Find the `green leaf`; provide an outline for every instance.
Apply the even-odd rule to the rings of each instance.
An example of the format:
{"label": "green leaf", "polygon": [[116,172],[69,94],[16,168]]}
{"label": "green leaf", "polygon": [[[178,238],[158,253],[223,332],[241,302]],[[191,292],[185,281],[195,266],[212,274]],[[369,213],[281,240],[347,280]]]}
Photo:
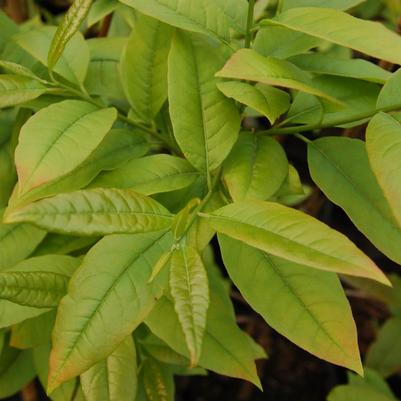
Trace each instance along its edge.
{"label": "green leaf", "polygon": [[146,399],[150,401],[174,401],[174,383],[173,376],[171,370],[167,368],[167,366],[161,364],[156,361],[151,359],[147,359],[143,365],[143,376],[144,390],[146,395]]}
{"label": "green leaf", "polygon": [[192,367],[197,366],[201,352],[207,317],[207,311],[209,304],[209,296],[208,279],[206,271],[201,258],[196,249],[189,246],[183,246],[179,249],[174,251],[171,259],[170,282],[171,293],[173,297],[175,309],[183,331],[189,352]]}
{"label": "green leaf", "polygon": [[35,99],[47,91],[47,88],[37,81],[23,76],[0,74],[0,108],[3,108],[17,105]]}
{"label": "green leaf", "polygon": [[287,111],[290,105],[290,97],[288,93],[267,85],[262,84],[258,84],[254,86],[244,82],[234,81],[226,81],[217,84],[218,89],[226,96],[233,99],[254,109],[266,117],[272,125],[282,114],[283,114]]}
{"label": "green leaf", "polygon": [[251,200],[257,199],[264,200],[274,195],[281,186],[288,175],[288,163],[285,152],[279,143],[275,140],[265,136],[261,136],[251,133],[241,133],[237,142],[223,166],[223,179],[231,196],[234,201]]}
{"label": "green leaf", "polygon": [[25,351],[21,351],[11,347],[5,346],[2,351],[0,359],[0,396],[2,399],[10,397],[19,391],[34,378],[35,374],[32,358],[32,354],[30,350]]}
{"label": "green leaf", "polygon": [[393,73],[391,77],[386,83],[383,87],[381,91],[377,100],[377,108],[381,108],[392,107],[400,103],[399,95],[401,88],[401,70],[397,70],[397,71]]}
{"label": "green leaf", "polygon": [[48,83],[47,81],[42,79],[29,69],[24,66],[23,65],[4,60],[0,60],[0,68],[14,75],[16,75],[35,80],[44,84]]}
{"label": "green leaf", "polygon": [[139,15],[126,46],[123,55],[120,66],[123,85],[126,94],[134,114],[137,119],[147,122],[153,121],[155,117],[160,110],[167,97],[167,60],[173,34],[173,28],[159,21],[144,15]]}
{"label": "green leaf", "polygon": [[306,266],[273,256],[228,237],[219,234],[219,242],[222,252],[224,263],[233,282],[253,309],[261,315],[269,325],[295,343],[315,355],[325,360],[354,370],[359,373],[363,372],[359,354],[356,327],[353,319],[351,310],[340,282],[335,274],[312,269]]}
{"label": "green leaf", "polygon": [[5,299],[20,305],[41,308],[48,308],[57,306],[60,300],[65,294],[67,289],[67,285],[70,277],[79,264],[79,260],[68,256],[48,255],[25,260],[21,262],[12,268],[4,270],[0,274],[0,299]]}
{"label": "green leaf", "polygon": [[114,170],[133,158],[142,156],[148,152],[149,146],[141,132],[132,131],[124,129],[112,129],[104,138],[98,147],[92,152],[88,158],[71,171],[55,180],[39,186],[35,188],[16,200],[12,197],[10,204],[20,204],[61,193],[72,192],[86,187],[100,172],[105,171]]}
{"label": "green leaf", "polygon": [[74,0],[74,1],[64,16],[62,21],[58,27],[50,46],[47,62],[49,70],[52,70],[63,53],[66,46],[69,41],[78,30],[81,24],[86,17],[88,13],[93,0]]}
{"label": "green leaf", "polygon": [[112,108],[99,110],[95,105],[79,100],[65,100],[42,109],[27,121],[22,128],[19,137],[19,143],[16,149],[15,156],[19,181],[18,192],[19,196],[39,186],[54,180],[70,172],[87,158],[95,150],[111,127],[116,117],[116,110]]}
{"label": "green leaf", "polygon": [[263,20],[261,24],[275,24],[332,42],[342,46],[348,47],[365,54],[397,64],[401,64],[401,38],[395,33],[386,28],[380,23],[359,19],[339,10],[326,8],[308,7],[289,9],[272,20]]}
{"label": "green leaf", "polygon": [[35,251],[33,256],[40,256],[49,254],[64,255],[72,253],[89,247],[98,241],[100,239],[97,237],[83,237],[67,235],[49,233]]}
{"label": "green leaf", "polygon": [[380,113],[371,120],[366,131],[366,147],[370,164],[380,186],[388,202],[401,230],[401,189],[400,185],[401,179],[401,161],[399,156],[401,149],[401,124],[394,118],[388,114]]}
{"label": "green leaf", "polygon": [[0,224],[0,271],[13,266],[24,259],[32,253],[43,239],[46,233],[42,230],[27,224],[18,224],[8,225]]}
{"label": "green leaf", "polygon": [[367,353],[365,364],[376,371],[384,377],[388,377],[397,372],[401,366],[401,346],[398,340],[401,327],[401,318],[397,317],[393,317],[386,321],[384,325],[382,326],[374,343],[370,347]]}
{"label": "green leaf", "polygon": [[349,384],[352,385],[369,386],[373,388],[390,397],[394,397],[391,389],[389,385],[383,377],[381,377],[379,373],[364,366],[364,377],[348,372],[348,376]]}
{"label": "green leaf", "polygon": [[273,25],[269,26],[261,27],[256,34],[253,46],[254,50],[264,56],[270,56],[281,59],[285,59],[291,56],[304,53],[313,48],[318,46],[322,42],[320,39],[291,30],[285,27]]}
{"label": "green leaf", "polygon": [[98,363],[81,375],[81,384],[86,401],[136,401],[136,383],[137,377],[136,354],[135,345],[132,336],[128,336],[106,359]]}
{"label": "green leaf", "polygon": [[[117,188],[130,188],[146,195],[151,195],[157,193],[172,191],[187,187],[195,182],[199,174],[185,159],[165,154],[157,154],[138,159],[134,159],[119,168],[109,172],[102,173],[91,183],[90,187]],[[138,174],[139,170],[142,173]]]}
{"label": "green leaf", "polygon": [[51,332],[53,328],[56,315],[56,310],[53,310],[35,317],[31,318],[12,326],[11,330],[10,345],[13,347],[21,349],[28,349],[43,345],[51,341]]}
{"label": "green leaf", "polygon": [[[255,384],[260,386],[254,362],[255,354],[255,345],[237,325],[232,305],[220,278],[216,278],[208,267],[208,274],[210,286],[210,303],[208,311],[206,329],[204,335],[202,350],[198,365],[221,374],[248,380]],[[155,307],[145,321],[153,333],[164,341],[175,351],[182,355],[189,357],[189,353],[185,343],[185,338],[180,328],[180,324],[171,299],[165,296],[159,300]]]}
{"label": "green leaf", "polygon": [[111,14],[117,7],[119,3],[118,0],[98,0],[93,3],[90,9],[87,17],[87,21],[88,27],[90,27],[100,21],[109,14]]}
{"label": "green leaf", "polygon": [[94,189],[92,190],[85,190],[59,195],[30,204],[20,209],[11,209],[8,213],[6,218],[8,223],[23,222],[30,222],[54,232],[82,235],[103,235],[117,233],[131,233],[156,231],[169,228],[173,216],[161,205],[152,199],[130,190],[108,189]]}
{"label": "green leaf", "polygon": [[148,283],[153,266],[164,252],[172,246],[171,233],[157,233],[129,235],[115,235],[106,237],[98,243],[89,251],[80,267],[70,281],[68,293],[62,300],[59,307],[53,335],[53,348],[50,360],[49,393],[61,383],[85,371],[97,362],[105,358],[146,318],[167,285],[167,271],[163,270],[152,283]]}
{"label": "green leaf", "polygon": [[90,52],[90,60],[88,68],[88,72],[85,81],[85,86],[90,94],[104,97],[110,99],[124,99],[125,97],[119,69],[121,56],[127,41],[126,37],[105,37],[101,38],[93,38],[87,41]]}
{"label": "green leaf", "polygon": [[382,283],[389,283],[386,277],[369,258],[358,249],[348,238],[319,221],[297,210],[271,202],[257,201],[244,201],[228,205],[212,213],[202,214],[216,231],[227,235],[275,256],[314,268],[374,279]]}
{"label": "green leaf", "polygon": [[362,400],[367,401],[396,401],[396,399],[388,396],[376,390],[370,386],[343,385],[341,386],[337,386],[329,395],[327,399],[329,401],[358,401]]}
{"label": "green leaf", "polygon": [[283,11],[285,11],[288,9],[302,7],[316,7],[336,9],[342,10],[346,10],[352,8],[366,0],[285,0],[284,2]]}
{"label": "green leaf", "polygon": [[121,2],[136,9],[142,13],[162,21],[168,24],[182,29],[213,36],[225,42],[230,40],[232,29],[240,33],[245,33],[248,4],[245,0],[188,0],[179,3],[175,0],[121,0]]}
{"label": "green leaf", "polygon": [[364,80],[381,84],[384,84],[391,77],[391,73],[368,61],[361,59],[338,59],[337,57],[314,53],[309,54],[305,54],[292,57],[289,60],[303,70],[308,71],[313,73],[330,75],[346,77]]}
{"label": "green leaf", "polygon": [[169,57],[168,84],[170,114],[175,137],[184,154],[190,163],[209,177],[211,172],[221,164],[230,151],[236,140],[240,127],[240,118],[234,102],[223,95],[216,87],[218,81],[214,76],[223,63],[219,49],[208,42],[201,37],[193,35],[189,36],[181,32],[175,35]]}
{"label": "green leaf", "polygon": [[323,92],[314,86],[308,73],[304,72],[294,65],[284,60],[280,60],[272,57],[264,57],[251,49],[241,49],[231,56],[223,68],[215,76],[234,79],[246,80],[298,90],[325,98],[338,104],[337,100],[328,94]]}
{"label": "green leaf", "polygon": [[[79,85],[84,81],[88,66],[89,60],[89,48],[81,33],[77,32],[71,39],[66,46],[64,51],[54,68],[54,72],[72,83]],[[50,46],[53,38],[56,32],[56,27],[46,26],[42,27],[19,33],[13,37],[16,43],[37,60],[46,67],[48,64],[48,55]]]}
{"label": "green leaf", "polygon": [[389,257],[401,264],[401,250],[399,245],[401,241],[401,230],[396,223],[386,200],[370,168],[366,150],[362,141],[352,139],[331,137],[320,139],[311,143],[308,149],[308,162],[312,178],[330,200],[342,207],[359,230],[378,248]]}

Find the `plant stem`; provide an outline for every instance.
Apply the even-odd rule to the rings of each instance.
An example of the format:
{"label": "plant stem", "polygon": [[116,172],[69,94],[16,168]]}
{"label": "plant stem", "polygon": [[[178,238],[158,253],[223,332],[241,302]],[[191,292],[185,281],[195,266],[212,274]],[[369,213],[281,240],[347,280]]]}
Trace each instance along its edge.
{"label": "plant stem", "polygon": [[389,112],[396,111],[401,109],[401,104],[384,107],[373,110],[362,112],[346,118],[340,117],[336,119],[332,120],[328,123],[319,123],[309,124],[298,126],[287,127],[279,128],[273,128],[266,130],[257,132],[259,134],[274,135],[289,135],[294,134],[326,128],[333,127],[355,122],[369,118],[380,112]]}
{"label": "plant stem", "polygon": [[80,383],[79,377],[77,378],[76,378],[72,394],[71,395],[70,401],[75,401],[75,399],[77,395],[79,389]]}
{"label": "plant stem", "polygon": [[246,31],[245,44],[245,48],[250,48],[252,36],[252,30],[254,21],[254,12],[255,0],[249,0],[248,11],[247,24]]}

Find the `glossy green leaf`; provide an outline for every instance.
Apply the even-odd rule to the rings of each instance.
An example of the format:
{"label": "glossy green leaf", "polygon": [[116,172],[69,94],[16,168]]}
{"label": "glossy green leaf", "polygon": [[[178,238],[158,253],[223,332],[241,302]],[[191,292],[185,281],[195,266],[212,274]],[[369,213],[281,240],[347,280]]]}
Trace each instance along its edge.
{"label": "glossy green leaf", "polygon": [[47,81],[42,79],[29,69],[23,65],[4,60],[0,60],[0,68],[1,68],[7,72],[12,74],[35,80],[44,84],[48,83],[47,82]]}
{"label": "glossy green leaf", "polygon": [[394,260],[401,263],[401,250],[399,245],[401,241],[401,230],[396,223],[386,200],[370,168],[367,153],[363,142],[358,140],[343,138],[323,138],[311,143],[308,150],[308,162],[312,178],[330,200],[342,207],[359,230],[365,234],[381,251]]}
{"label": "glossy green leaf", "polygon": [[386,277],[369,258],[358,249],[348,238],[319,221],[297,210],[271,202],[257,201],[244,201],[231,204],[208,214],[202,214],[215,230],[278,257],[313,268],[374,279],[383,283],[389,283]]}
{"label": "glossy green leaf", "polygon": [[224,95],[250,107],[261,113],[263,115],[273,124],[277,119],[279,117],[287,111],[290,105],[290,97],[288,93],[267,85],[262,84],[258,84],[254,86],[244,82],[234,81],[228,81],[217,84],[217,86]]}
{"label": "glossy green leaf", "polygon": [[[24,204],[30,201],[62,193],[75,191],[86,187],[100,172],[105,171],[114,170],[134,158],[142,156],[148,152],[149,146],[141,132],[132,131],[124,129],[112,129],[104,138],[100,144],[91,154],[88,158],[71,171],[55,180],[39,186],[31,190],[20,198],[16,199],[12,198],[10,204]],[[121,188],[121,186],[117,185],[115,186]]]}
{"label": "glossy green leaf", "polygon": [[116,117],[116,110],[111,108],[98,110],[96,106],[86,102],[77,100],[67,100],[42,109],[27,121],[21,130],[15,156],[19,181],[18,193],[21,195],[34,188],[54,180],[70,172],[81,163],[95,150],[111,127]]}
{"label": "glossy green leaf", "polygon": [[[210,305],[208,310],[207,321],[202,350],[199,361],[200,366],[218,373],[251,381],[256,385],[260,385],[254,362],[255,354],[255,345],[238,327],[236,322],[233,308],[224,286],[212,274],[208,267],[208,272],[210,287]],[[189,353],[185,343],[185,338],[180,327],[180,323],[176,314],[173,301],[167,297],[163,297],[158,302],[148,317],[145,322],[154,334],[163,340],[175,351],[189,358]]]}
{"label": "glossy green leaf", "polygon": [[240,33],[245,33],[248,3],[244,0],[187,0],[183,2],[175,0],[120,0],[124,3],[136,9],[142,13],[182,29],[205,34],[218,38],[224,41],[229,41],[231,36],[232,29]]}
{"label": "glossy green leaf", "polygon": [[339,102],[328,94],[323,92],[317,88],[313,86],[310,75],[289,62],[271,57],[264,57],[251,49],[241,49],[234,54],[227,62],[223,68],[215,75],[220,77],[243,80],[248,80],[261,83],[289,88],[298,90],[325,98],[334,102]]}
{"label": "glossy green leaf", "polygon": [[240,128],[240,119],[234,101],[225,97],[216,87],[218,81],[214,76],[221,66],[223,61],[217,47],[198,36],[181,33],[176,33],[169,56],[168,85],[169,95],[169,109],[175,137],[185,156],[192,165],[209,176],[211,172],[219,166],[228,154],[235,142]]}
{"label": "glossy green leaf", "polygon": [[353,319],[351,310],[339,280],[335,274],[321,271],[276,257],[225,236],[219,236],[219,242],[222,252],[224,263],[233,282],[250,305],[256,312],[260,313],[269,325],[298,345],[317,356],[328,361],[354,370],[361,374],[362,370],[358,347],[356,327]]}
{"label": "glossy green leaf", "polygon": [[342,10],[346,10],[351,8],[363,2],[364,0],[284,0],[283,12],[284,11],[291,8],[304,7],[316,7],[337,9]]}
{"label": "glossy green leaf", "polygon": [[117,233],[131,233],[156,231],[169,228],[172,220],[171,214],[161,205],[152,199],[131,190],[107,189],[94,189],[92,190],[85,190],[59,195],[30,204],[20,209],[10,210],[7,215],[7,223],[24,222],[30,222],[54,232],[84,235],[103,235]]}
{"label": "glossy green leaf", "polygon": [[167,60],[173,34],[173,28],[159,21],[144,15],[139,15],[126,46],[123,55],[121,62],[121,74],[124,89],[134,114],[137,119],[148,122],[152,121],[160,110],[167,97]]}
{"label": "glossy green leaf", "polygon": [[31,100],[35,99],[47,91],[47,89],[44,85],[37,81],[23,76],[0,74],[0,108],[3,108],[18,105]]}
{"label": "glossy green leaf", "polygon": [[171,260],[170,281],[170,287],[172,296],[174,300],[175,309],[183,331],[190,356],[191,366],[196,366],[198,362],[201,353],[207,317],[207,312],[209,304],[209,291],[207,274],[201,258],[196,249],[189,246],[182,246],[181,248],[173,252]]}
{"label": "glossy green leaf", "polygon": [[304,53],[313,48],[318,46],[322,42],[320,39],[298,32],[289,29],[285,27],[272,25],[274,26],[265,26],[258,30],[253,45],[254,50],[264,56],[272,56],[281,59],[285,59],[291,56]]}
{"label": "glossy green leaf", "polygon": [[80,378],[83,391],[86,401],[96,401],[100,400],[109,401],[136,401],[136,388],[137,372],[135,343],[130,335],[104,360],[98,363],[82,374]]}
{"label": "glossy green leaf", "polygon": [[380,113],[371,120],[366,131],[366,147],[370,164],[380,186],[388,202],[401,230],[401,161],[399,156],[401,151],[401,125],[396,119],[389,115],[384,113]]}
{"label": "glossy green leaf", "polygon": [[200,174],[184,159],[169,155],[163,154],[158,154],[142,158],[132,160],[121,167],[112,171],[103,173],[96,178],[90,185],[92,187],[115,188],[130,188],[146,195],[151,195],[157,193],[172,191],[187,187],[193,183]]}
{"label": "glossy green leaf", "polygon": [[[78,31],[69,41],[54,68],[54,72],[71,82],[78,85],[82,84],[85,78],[89,61],[89,48],[82,35]],[[45,66],[48,66],[48,55],[52,40],[56,32],[56,27],[45,26],[24,32],[19,33],[13,37],[17,44]]]}
{"label": "glossy green leaf", "polygon": [[35,371],[33,365],[32,355],[31,350],[23,351],[7,346],[3,348],[0,358],[0,396],[2,399],[10,397],[19,391],[35,377]]}
{"label": "glossy green leaf", "polygon": [[389,385],[383,377],[376,371],[369,368],[365,366],[364,369],[364,376],[357,375],[350,372],[346,375],[348,376],[349,384],[353,386],[356,385],[364,386],[368,386],[392,398],[394,396],[391,389]]}
{"label": "glossy green leaf", "polygon": [[260,199],[265,200],[275,194],[281,186],[288,174],[288,162],[284,151],[280,144],[274,139],[264,136],[260,136],[250,133],[241,133],[237,142],[229,156],[224,164],[223,171],[223,179],[233,200],[236,201]]}
{"label": "glossy green leaf", "polygon": [[398,340],[401,327],[401,318],[395,317],[386,321],[379,331],[376,339],[369,349],[366,356],[366,366],[373,369],[379,373],[384,377],[390,376],[398,371],[401,367],[401,347]]}
{"label": "glossy green leaf", "polygon": [[146,318],[167,285],[167,271],[162,272],[150,283],[148,282],[154,265],[163,253],[171,247],[172,239],[170,233],[157,233],[129,235],[117,235],[105,237],[89,251],[80,267],[71,280],[67,296],[63,298],[60,304],[53,334],[53,347],[50,364],[49,392],[61,383],[85,371],[93,365],[105,358]]}
{"label": "glossy green leaf", "polygon": [[264,20],[261,24],[276,24],[282,26],[344,46],[377,58],[392,62],[397,64],[401,64],[401,38],[395,33],[386,28],[380,23],[359,19],[342,11],[328,8],[308,7],[301,7],[288,10],[272,20]]}
{"label": "glossy green leaf", "polygon": [[390,107],[400,104],[399,94],[401,89],[401,70],[397,70],[397,71],[393,73],[391,77],[386,83],[383,87],[381,91],[377,100],[377,108],[381,108]]}
{"label": "glossy green leaf", "polygon": [[346,77],[364,80],[381,84],[383,84],[391,77],[391,73],[368,61],[361,59],[340,59],[333,56],[329,56],[316,53],[309,54],[305,54],[292,57],[289,60],[303,70],[314,73]]}
{"label": "glossy green leaf", "polygon": [[78,30],[81,24],[86,17],[88,13],[93,0],[74,0],[58,27],[51,44],[48,55],[48,67],[51,71],[61,56],[68,42]]}

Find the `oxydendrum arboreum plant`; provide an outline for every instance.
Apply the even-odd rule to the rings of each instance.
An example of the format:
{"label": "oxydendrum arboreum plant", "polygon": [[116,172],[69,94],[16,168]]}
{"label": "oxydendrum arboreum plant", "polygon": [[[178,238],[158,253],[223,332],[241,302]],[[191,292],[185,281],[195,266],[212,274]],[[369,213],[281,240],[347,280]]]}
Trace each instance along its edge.
{"label": "oxydendrum arboreum plant", "polygon": [[[226,281],[220,273],[213,256],[220,251],[230,280],[249,304],[274,329],[315,356],[362,374],[356,329],[351,310],[337,274],[367,278],[389,285],[386,275],[345,236],[294,207],[308,195],[294,166],[290,163],[278,138],[287,134],[307,143],[311,178],[331,201],[343,208],[358,229],[387,257],[401,264],[401,114],[401,73],[385,70],[362,55],[401,65],[401,38],[381,24],[353,16],[349,10],[362,0],[285,0],[271,6],[261,0],[163,0],[76,0],[56,27],[34,14],[23,25],[17,25],[0,12],[0,145],[0,202],[2,221],[0,228],[0,321],[2,344],[0,359],[0,397],[9,397],[37,375],[53,400],[173,401],[174,375],[201,374],[207,370],[259,384],[254,359],[266,357],[263,349],[238,328]],[[318,134],[324,127],[356,127],[368,122],[366,141],[337,136],[308,139],[299,133]]]}

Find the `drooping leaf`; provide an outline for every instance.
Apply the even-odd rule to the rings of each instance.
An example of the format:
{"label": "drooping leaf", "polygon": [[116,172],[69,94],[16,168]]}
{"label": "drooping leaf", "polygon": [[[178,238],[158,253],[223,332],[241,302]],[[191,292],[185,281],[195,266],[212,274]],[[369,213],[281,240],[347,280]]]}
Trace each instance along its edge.
{"label": "drooping leaf", "polygon": [[[69,41],[55,67],[54,72],[71,82],[78,85],[82,84],[85,78],[89,61],[89,48],[82,35],[78,31]],[[16,43],[45,66],[48,66],[48,54],[51,43],[56,31],[56,27],[45,26],[24,32],[19,33],[13,37]]]}
{"label": "drooping leaf", "polygon": [[32,354],[30,350],[21,351],[6,345],[3,349],[0,358],[0,397],[4,399],[13,395],[19,391],[34,378],[35,374],[32,358]]}
{"label": "drooping leaf", "polygon": [[380,186],[391,208],[391,210],[397,221],[401,232],[401,161],[400,157],[401,147],[401,124],[396,119],[389,115],[384,113],[379,113],[369,123],[366,133],[366,147],[370,164]]}
{"label": "drooping leaf", "polygon": [[116,235],[106,237],[92,248],[71,280],[67,296],[63,298],[60,304],[53,334],[53,348],[50,361],[49,392],[61,383],[83,372],[106,357],[146,318],[167,285],[167,271],[162,272],[150,283],[148,282],[154,265],[162,254],[172,246],[172,239],[170,233],[157,233],[129,235]]}
{"label": "drooping leaf", "polygon": [[224,95],[248,106],[256,110],[269,119],[269,120],[272,125],[277,119],[279,117],[287,111],[290,105],[290,97],[288,93],[267,85],[262,84],[258,84],[254,86],[244,82],[234,81],[229,81],[218,83],[217,86]]}
{"label": "drooping leaf", "polygon": [[217,47],[212,45],[201,37],[182,33],[176,33],[169,56],[168,85],[170,114],[176,140],[189,162],[199,170],[209,176],[211,172],[219,166],[228,154],[235,142],[240,128],[240,119],[234,101],[225,97],[216,87],[218,81],[214,76],[222,65],[223,61]]}
{"label": "drooping leaf", "polygon": [[212,36],[227,42],[231,39],[231,29],[243,34],[246,28],[247,8],[248,8],[246,0],[187,0],[184,2],[178,2],[174,0],[121,0],[123,3],[136,9],[142,13],[162,21],[170,25],[183,29]]}
{"label": "drooping leaf", "polygon": [[59,25],[51,43],[49,50],[47,62],[49,70],[52,70],[61,56],[68,42],[78,30],[81,24],[86,17],[88,13],[93,0],[74,0],[74,1],[64,16],[63,19]]}
{"label": "drooping leaf", "polygon": [[308,162],[312,178],[330,200],[342,207],[359,230],[365,234],[370,241],[391,259],[401,263],[401,250],[399,245],[401,240],[401,230],[396,223],[386,200],[369,165],[367,153],[362,141],[354,139],[332,137],[320,139],[311,143],[308,150]]}
{"label": "drooping leaf", "polygon": [[379,331],[376,340],[370,347],[367,352],[365,364],[369,367],[380,373],[384,377],[390,376],[398,371],[401,366],[401,347],[398,339],[401,328],[401,319],[398,317],[393,317],[386,321]]}
{"label": "drooping leaf", "polygon": [[229,156],[224,164],[223,171],[223,179],[233,200],[236,201],[260,199],[265,200],[275,194],[281,186],[288,174],[288,162],[284,150],[278,142],[271,138],[264,136],[260,136],[250,133],[241,133],[237,142]]}
{"label": "drooping leaf", "polygon": [[257,201],[244,201],[228,205],[214,212],[206,214],[202,213],[202,217],[207,219],[211,225],[216,231],[246,243],[268,253],[296,263],[302,264],[313,268],[374,279],[383,283],[388,283],[388,279],[367,256],[360,251],[348,238],[319,221],[297,210],[271,202]]}
{"label": "drooping leaf", "polygon": [[124,89],[134,114],[137,119],[147,122],[151,122],[160,110],[167,97],[167,60],[173,34],[174,30],[169,26],[159,21],[144,15],[139,15],[126,46],[123,55],[121,62],[121,74]]}
{"label": "drooping leaf", "polygon": [[106,359],[98,363],[82,374],[80,378],[83,391],[86,401],[96,401],[100,400],[109,401],[136,401],[136,383],[137,377],[136,354],[135,345],[132,336],[128,336]]}
{"label": "drooping leaf", "polygon": [[95,105],[79,100],[67,100],[47,107],[38,112],[25,123],[21,130],[15,156],[19,181],[18,194],[22,195],[30,190],[54,180],[70,172],[87,158],[95,150],[111,127],[116,117],[116,110],[111,108],[99,110]]}
{"label": "drooping leaf", "polygon": [[133,160],[125,164],[121,168],[108,172],[102,173],[91,183],[90,187],[115,188],[130,188],[146,195],[151,195],[157,193],[174,191],[191,185],[200,174],[184,159],[169,155],[163,154],[157,154]]}
{"label": "drooping leaf", "polygon": [[342,11],[328,8],[309,7],[293,8],[279,15],[275,19],[267,20],[263,20],[262,24],[276,24],[282,26],[344,46],[358,51],[365,54],[397,64],[401,64],[401,39],[396,33],[389,30],[379,23],[360,19],[350,15]]}
{"label": "drooping leaf", "polygon": [[207,274],[201,258],[196,249],[189,246],[183,246],[179,249],[174,251],[171,259],[170,282],[171,293],[174,300],[175,309],[183,331],[190,356],[191,366],[196,366],[198,362],[201,353],[209,303],[209,291]]}
{"label": "drooping leaf", "polygon": [[[248,380],[259,386],[258,379],[254,362],[255,354],[255,345],[238,327],[236,322],[233,308],[229,298],[220,278],[211,274],[211,269],[207,268],[210,286],[210,305],[208,310],[207,321],[202,350],[199,361],[200,366],[218,373]],[[145,322],[154,334],[163,340],[175,351],[189,358],[189,353],[185,343],[185,338],[180,328],[180,324],[171,299],[165,296],[159,300]]]}
{"label": "drooping leaf", "polygon": [[324,272],[271,255],[225,236],[219,236],[219,242],[222,252],[224,263],[233,282],[253,309],[260,313],[269,325],[298,345],[321,358],[336,364],[347,367],[361,373],[362,369],[358,348],[356,327],[352,315],[351,310],[339,280],[334,273]]}
{"label": "drooping leaf", "polygon": [[47,89],[44,85],[37,81],[23,76],[0,74],[0,108],[3,108],[17,105],[35,99],[47,91]]}
{"label": "drooping leaf", "polygon": [[85,190],[59,195],[30,204],[20,209],[11,209],[7,215],[7,223],[24,222],[30,222],[54,232],[83,235],[103,235],[117,233],[125,233],[148,232],[166,229],[171,225],[172,215],[162,205],[150,198],[130,190],[108,189],[94,189],[92,190]]}
{"label": "drooping leaf", "polygon": [[152,401],[174,401],[174,382],[172,373],[168,366],[166,366],[152,359],[149,359],[144,362],[143,369],[144,394],[147,400]]}
{"label": "drooping leaf", "polygon": [[308,93],[316,95],[338,103],[338,101],[328,94],[323,92],[314,86],[312,82],[309,74],[301,70],[293,64],[287,61],[278,59],[271,57],[264,57],[251,49],[241,49],[231,56],[225,65],[216,75],[219,77],[243,80],[247,80],[299,90]]}
{"label": "drooping leaf", "polygon": [[391,77],[391,73],[366,60],[360,59],[339,59],[333,56],[329,56],[316,53],[312,54],[305,54],[292,57],[289,60],[303,70],[314,73],[346,77],[364,80],[381,84],[383,84]]}

